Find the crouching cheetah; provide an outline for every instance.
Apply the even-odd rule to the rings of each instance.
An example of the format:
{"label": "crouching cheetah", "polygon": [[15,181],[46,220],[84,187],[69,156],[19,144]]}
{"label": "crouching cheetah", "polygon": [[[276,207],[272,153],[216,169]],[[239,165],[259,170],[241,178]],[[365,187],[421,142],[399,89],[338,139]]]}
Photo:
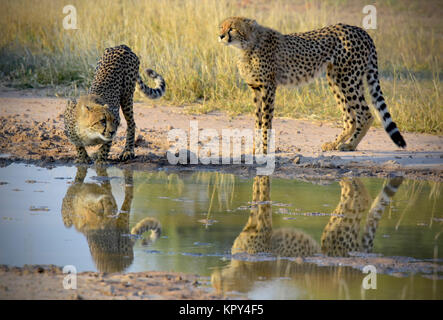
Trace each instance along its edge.
{"label": "crouching cheetah", "polygon": [[67,107],[64,114],[65,128],[66,135],[75,146],[78,154],[77,162],[90,162],[85,146],[102,145],[96,156],[100,163],[106,161],[112,142],[120,122],[119,110],[121,106],[127,124],[125,149],[119,158],[124,161],[134,157],[135,131],[135,123],[133,115],[133,95],[136,81],[145,95],[152,99],[157,99],[165,94],[165,80],[153,70],[146,69],[148,76],[155,80],[156,88],[150,88],[144,84],[139,74],[139,59],[128,46],[121,45],[116,47],[107,48],[97,65],[93,82],[88,94],[81,97],[78,102],[74,100],[68,101]]}
{"label": "crouching cheetah", "polygon": [[226,45],[230,45],[240,49],[241,55],[238,64],[240,74],[255,94],[256,112],[255,129],[262,129],[263,151],[267,154],[267,130],[271,129],[274,110],[275,93],[278,85],[298,85],[313,79],[326,70],[327,79],[337,102],[343,112],[344,129],[334,142],[328,142],[322,145],[322,151],[334,150],[353,151],[367,132],[374,119],[365,100],[364,95],[363,79],[367,79],[373,103],[380,115],[384,128],[396,145],[403,148],[406,144],[396,125],[392,120],[387,108],[380,86],[377,63],[377,55],[374,43],[365,30],[354,26],[339,24],[312,31],[285,35],[266,27],[259,25],[256,21],[241,17],[231,17],[224,20],[220,25],[219,41]]}

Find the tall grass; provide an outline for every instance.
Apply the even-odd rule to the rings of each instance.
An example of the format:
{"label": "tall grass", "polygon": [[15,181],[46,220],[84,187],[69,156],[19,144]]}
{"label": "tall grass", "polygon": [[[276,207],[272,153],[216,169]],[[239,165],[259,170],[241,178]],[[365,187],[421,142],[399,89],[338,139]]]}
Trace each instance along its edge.
{"label": "tall grass", "polygon": [[[96,63],[105,48],[123,43],[131,47],[141,59],[143,68],[154,68],[165,77],[168,87],[163,103],[186,106],[189,112],[205,112],[219,108],[233,114],[252,112],[253,106],[251,94],[237,72],[235,50],[220,46],[217,41],[218,24],[223,18],[234,15],[253,17],[260,23],[286,33],[308,30],[339,22],[361,26],[363,17],[362,9],[368,2],[362,1],[238,0],[172,0],[68,1],[77,8],[78,30],[64,30],[62,26],[64,1],[48,0],[2,0],[0,14],[0,70],[4,83],[20,87],[52,86],[68,95],[76,95],[90,85]],[[442,133],[443,116],[440,79],[443,25],[441,21],[442,9],[438,1],[415,2],[398,0],[377,3],[377,30],[369,30],[378,49],[383,88],[392,115],[402,130],[436,133]],[[318,80],[307,86],[296,89],[280,89],[276,103],[276,115],[323,120],[338,120],[340,113],[324,80]]]}

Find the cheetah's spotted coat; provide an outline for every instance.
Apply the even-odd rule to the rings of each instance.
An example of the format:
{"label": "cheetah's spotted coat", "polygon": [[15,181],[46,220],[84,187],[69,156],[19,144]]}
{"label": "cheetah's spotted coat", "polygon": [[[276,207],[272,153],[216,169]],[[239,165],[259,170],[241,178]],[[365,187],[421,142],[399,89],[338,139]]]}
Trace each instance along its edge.
{"label": "cheetah's spotted coat", "polygon": [[76,147],[79,162],[89,162],[89,158],[84,146],[95,145],[102,145],[97,156],[98,161],[106,161],[112,142],[120,122],[119,109],[121,108],[127,123],[126,144],[120,159],[124,161],[134,157],[135,131],[135,123],[133,113],[133,92],[134,94],[136,81],[145,95],[152,99],[160,98],[165,92],[165,80],[153,70],[147,69],[146,74],[156,81],[156,88],[150,88],[144,84],[139,74],[139,59],[130,48],[124,45],[106,49],[96,68],[94,79],[88,95],[80,98],[78,104],[75,100],[69,101],[65,113],[65,131],[67,136]]}
{"label": "cheetah's spotted coat", "polygon": [[329,142],[322,145],[322,151],[333,150],[351,151],[355,149],[370,127],[373,117],[364,98],[363,79],[367,81],[374,106],[380,114],[384,128],[394,142],[401,147],[406,147],[405,142],[389,113],[380,86],[378,74],[376,47],[367,32],[358,27],[342,24],[337,24],[313,31],[285,35],[266,27],[260,26],[256,21],[241,17],[232,17],[224,20],[220,25],[219,41],[227,45],[231,45],[241,50],[241,57],[238,64],[240,74],[255,94],[256,112],[255,128],[263,131],[263,151],[267,154],[267,130],[272,128],[272,121],[274,110],[275,93],[278,85],[298,85],[312,80],[326,70],[328,82],[343,113],[344,126],[343,131],[334,142]]}

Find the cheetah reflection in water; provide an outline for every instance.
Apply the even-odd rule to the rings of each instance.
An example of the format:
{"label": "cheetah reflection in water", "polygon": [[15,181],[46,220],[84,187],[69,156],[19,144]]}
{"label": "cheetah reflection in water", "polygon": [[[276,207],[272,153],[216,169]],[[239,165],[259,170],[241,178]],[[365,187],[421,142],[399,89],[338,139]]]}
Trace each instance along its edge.
{"label": "cheetah reflection in water", "polygon": [[[87,239],[91,254],[98,270],[102,272],[121,272],[131,265],[133,258],[133,247],[137,238],[141,237],[144,245],[148,245],[156,240],[161,235],[161,224],[157,219],[149,217],[142,219],[129,231],[129,221],[131,205],[133,197],[133,180],[132,171],[124,170],[125,196],[121,209],[119,210],[111,189],[111,183],[105,168],[99,166],[96,171],[101,183],[84,183],[87,172],[87,167],[78,167],[74,183],[68,189],[62,204],[62,214],[64,225],[68,228],[74,225],[75,229],[83,233]],[[142,234],[148,231],[152,231],[148,238],[143,238]]]}
{"label": "cheetah reflection in water", "polygon": [[[282,228],[274,230],[272,226],[272,212],[270,194],[270,176],[256,176],[253,183],[252,206],[248,220],[245,226],[234,242],[231,251],[233,258],[227,267],[216,270],[212,275],[211,282],[218,292],[238,291],[243,292],[248,292],[258,278],[270,278],[289,277],[295,281],[305,281],[307,276],[311,286],[321,288],[327,280],[330,286],[338,287],[344,271],[350,277],[362,278],[360,270],[335,267],[320,267],[297,260],[280,259],[261,261],[259,253],[279,257],[302,257],[320,254],[337,257],[348,257],[351,252],[371,253],[376,231],[380,218],[401,184],[403,179],[399,177],[387,180],[379,194],[372,202],[369,194],[362,182],[358,178],[352,179],[345,178],[340,181],[341,191],[340,201],[324,229],[320,244],[308,234],[295,228]],[[367,219],[363,230],[360,234],[360,224],[363,214],[368,210]],[[250,261],[251,255],[256,255],[255,261]]]}

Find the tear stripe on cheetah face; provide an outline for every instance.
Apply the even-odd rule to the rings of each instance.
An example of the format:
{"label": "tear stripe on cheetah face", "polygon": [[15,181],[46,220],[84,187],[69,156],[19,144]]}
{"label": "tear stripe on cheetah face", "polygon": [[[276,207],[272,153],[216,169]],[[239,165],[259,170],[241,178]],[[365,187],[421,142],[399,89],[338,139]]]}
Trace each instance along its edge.
{"label": "tear stripe on cheetah face", "polygon": [[[242,17],[226,18],[220,25],[219,40],[223,44],[239,48],[241,53],[238,65],[240,74],[254,92],[256,107],[256,129],[271,129],[274,109],[275,93],[278,85],[298,86],[319,76],[326,69],[327,79],[336,100],[343,113],[344,129],[334,142],[325,143],[322,147],[323,151],[335,150],[353,151],[367,132],[374,118],[364,97],[363,81],[366,80],[371,93],[372,102],[379,115],[385,129],[395,144],[402,148],[406,147],[406,143],[389,113],[381,90],[378,76],[377,55],[374,43],[365,30],[354,26],[339,24],[312,31],[285,35],[266,27],[261,26],[254,20]],[[264,151],[267,152],[267,130],[263,130]]]}
{"label": "tear stripe on cheetah face", "polygon": [[[144,84],[139,73],[139,59],[127,46],[122,45],[112,48],[107,48],[98,63],[92,85],[87,96],[80,97],[79,104],[86,107],[77,107],[77,102],[73,100],[68,102],[65,112],[65,132],[72,143],[77,147],[78,161],[83,162],[89,162],[89,157],[84,147],[94,145],[102,145],[97,154],[96,159],[102,162],[106,161],[114,137],[120,122],[119,109],[121,108],[127,124],[125,147],[119,159],[125,161],[134,157],[135,139],[135,123],[133,113],[133,95],[136,83],[140,86],[142,92],[150,98],[157,99],[164,95],[166,86],[164,79],[153,70],[146,69],[148,76],[155,80],[156,86],[151,88]],[[91,120],[99,115],[104,116],[106,124],[103,120],[102,127]]]}

